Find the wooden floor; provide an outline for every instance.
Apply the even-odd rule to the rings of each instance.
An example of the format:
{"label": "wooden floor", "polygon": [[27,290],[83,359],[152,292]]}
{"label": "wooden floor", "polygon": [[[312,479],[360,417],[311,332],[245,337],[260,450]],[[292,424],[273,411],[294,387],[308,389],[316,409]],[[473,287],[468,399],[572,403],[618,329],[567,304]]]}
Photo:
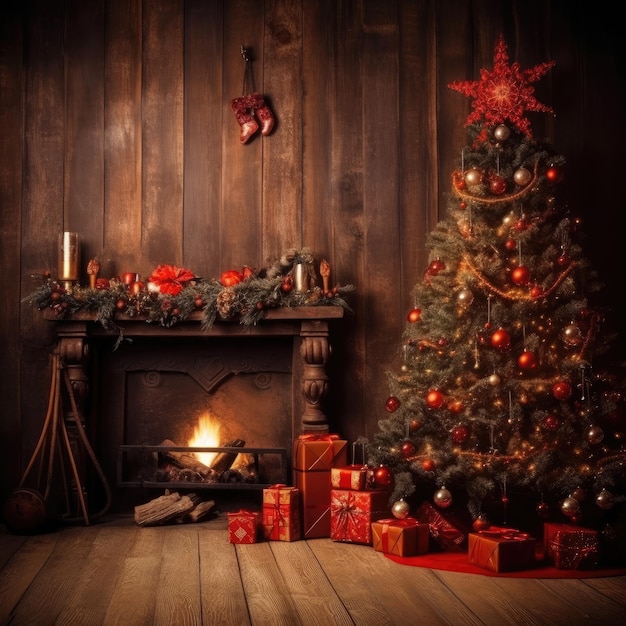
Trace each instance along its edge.
{"label": "wooden floor", "polygon": [[49,533],[27,537],[11,534],[0,526],[0,624],[123,625],[297,625],[353,624],[379,626],[386,624],[457,625],[610,625],[626,623],[626,577],[573,580],[501,578],[432,570],[397,564],[368,546],[317,539],[293,542],[265,541],[250,545],[230,545],[224,515],[206,522],[151,528],[138,526],[130,516],[119,516],[86,526],[66,526]]}

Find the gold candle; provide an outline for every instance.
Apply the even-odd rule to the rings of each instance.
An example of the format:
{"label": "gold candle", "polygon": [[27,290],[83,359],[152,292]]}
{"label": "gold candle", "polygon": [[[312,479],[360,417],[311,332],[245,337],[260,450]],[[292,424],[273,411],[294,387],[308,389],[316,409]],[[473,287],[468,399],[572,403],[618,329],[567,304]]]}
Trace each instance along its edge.
{"label": "gold candle", "polygon": [[80,276],[80,258],[79,235],[75,232],[64,232],[59,235],[58,254],[58,279],[62,281],[78,281]]}

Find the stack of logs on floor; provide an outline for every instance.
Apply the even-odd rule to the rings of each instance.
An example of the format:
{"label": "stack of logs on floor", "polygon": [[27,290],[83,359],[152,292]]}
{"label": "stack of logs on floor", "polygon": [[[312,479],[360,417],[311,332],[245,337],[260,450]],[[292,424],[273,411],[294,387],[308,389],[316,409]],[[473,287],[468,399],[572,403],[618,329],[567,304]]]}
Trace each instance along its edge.
{"label": "stack of logs on floor", "polygon": [[136,506],[134,510],[134,521],[141,526],[152,526],[173,523],[192,523],[201,521],[208,516],[215,505],[214,500],[204,500],[197,494],[193,493],[181,495],[180,493],[167,491],[164,495],[158,497],[145,504]]}

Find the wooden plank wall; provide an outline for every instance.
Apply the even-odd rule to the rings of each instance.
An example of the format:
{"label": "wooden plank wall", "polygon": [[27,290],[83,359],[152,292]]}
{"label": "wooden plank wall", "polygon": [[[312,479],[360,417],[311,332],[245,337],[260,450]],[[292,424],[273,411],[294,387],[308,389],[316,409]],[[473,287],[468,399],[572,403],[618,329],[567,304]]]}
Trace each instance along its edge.
{"label": "wooden plank wall", "polygon": [[[605,254],[618,245],[624,98],[624,72],[618,56],[617,24],[601,8],[583,0],[509,0],[485,2],[466,0],[31,0],[3,10],[0,22],[1,131],[0,162],[0,315],[3,415],[0,424],[1,489],[13,489],[36,442],[46,409],[52,336],[50,325],[19,301],[37,286],[30,275],[55,267],[57,234],[66,229],[80,231],[85,259],[98,255],[104,276],[133,270],[146,276],[159,262],[183,265],[208,278],[244,264],[262,268],[290,247],[308,247],[332,263],[333,280],[358,287],[351,301],[355,312],[335,330],[329,410],[333,429],[349,439],[373,433],[385,411],[386,372],[400,364],[402,333],[411,301],[410,292],[428,264],[424,238],[445,210],[450,174],[466,138],[463,126],[471,101],[446,87],[450,81],[477,79],[481,67],[491,67],[495,40],[501,31],[508,41],[510,57],[526,68],[554,57],[558,65],[535,86],[538,99],[555,107],[558,117],[530,114],[536,136],[550,138],[571,163],[566,185],[575,208],[588,218],[590,252],[617,301],[621,280],[616,268],[619,257]],[[254,86],[267,96],[278,120],[274,133],[242,145],[230,101],[243,90],[242,44],[252,50]]]}

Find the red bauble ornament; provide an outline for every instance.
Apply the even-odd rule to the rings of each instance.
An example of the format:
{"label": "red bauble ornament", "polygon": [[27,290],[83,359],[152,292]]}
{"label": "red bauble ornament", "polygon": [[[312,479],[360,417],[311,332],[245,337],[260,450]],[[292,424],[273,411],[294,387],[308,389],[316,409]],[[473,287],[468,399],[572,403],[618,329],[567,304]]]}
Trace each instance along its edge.
{"label": "red bauble ornament", "polygon": [[524,370],[531,370],[537,368],[537,359],[536,355],[532,352],[525,349],[518,358],[517,362],[519,367]]}
{"label": "red bauble ornament", "polygon": [[517,247],[517,243],[514,239],[510,238],[505,241],[505,249],[509,251],[514,251]]}
{"label": "red bauble ornament", "polygon": [[393,475],[390,469],[386,466],[380,465],[374,472],[373,476],[375,485],[379,486],[384,487],[391,485],[393,481]]}
{"label": "red bauble ornament", "polygon": [[510,346],[511,340],[510,336],[508,332],[502,328],[500,328],[493,332],[491,336],[491,346],[503,350],[507,350]]}
{"label": "red bauble ornament", "polygon": [[466,426],[462,425],[458,425],[452,429],[451,433],[451,437],[454,442],[459,444],[464,442],[467,438],[468,434],[468,430]]}
{"label": "red bauble ornament", "polygon": [[385,406],[387,411],[391,413],[392,413],[398,409],[400,405],[401,404],[399,399],[398,398],[394,396],[390,396],[387,400]]}
{"label": "red bauble ornament", "polygon": [[415,446],[411,441],[407,440],[405,441],[404,441],[401,447],[402,456],[406,459],[412,456],[415,452]]}
{"label": "red bauble ornament", "polygon": [[422,462],[422,466],[423,470],[428,472],[433,471],[435,470],[436,466],[434,460],[430,459],[424,459]]}
{"label": "red bauble ornament", "polygon": [[539,285],[535,284],[533,284],[530,289],[530,294],[532,298],[538,298],[542,296],[544,292],[543,288]]}
{"label": "red bauble ornament", "polygon": [[530,271],[527,266],[521,265],[514,269],[511,273],[511,278],[514,283],[518,285],[525,285],[529,283],[530,277]]}
{"label": "red bauble ornament", "polygon": [[421,309],[417,308],[413,308],[408,314],[407,318],[409,323],[415,323],[419,321],[420,321],[421,315]]}
{"label": "red bauble ornament", "polygon": [[444,401],[444,396],[439,390],[433,389],[427,393],[426,398],[426,403],[429,408],[440,408]]}
{"label": "red bauble ornament", "polygon": [[561,421],[556,415],[552,414],[547,414],[542,420],[541,425],[544,430],[550,431],[554,431],[558,429],[560,425]]}
{"label": "red bauble ornament", "polygon": [[490,527],[490,523],[487,518],[483,515],[479,515],[472,523],[472,527],[475,532],[479,532],[487,529]]}
{"label": "red bauble ornament", "polygon": [[549,505],[545,502],[542,501],[537,504],[536,511],[539,517],[543,519],[547,519],[549,515]]}
{"label": "red bauble ornament", "polygon": [[549,181],[557,183],[562,182],[564,175],[563,169],[557,166],[552,166],[547,169],[546,173],[546,177]]}
{"label": "red bauble ornament", "polygon": [[450,412],[458,414],[461,413],[464,407],[463,402],[460,400],[454,400],[450,402],[449,402],[447,407]]}
{"label": "red bauble ornament", "polygon": [[554,384],[552,390],[553,395],[556,399],[561,400],[567,400],[570,396],[572,392],[571,385],[565,381],[561,381]]}
{"label": "red bauble ornament", "polygon": [[412,433],[416,433],[422,426],[422,424],[419,420],[414,418],[409,423],[409,432]]}
{"label": "red bauble ornament", "polygon": [[566,267],[570,264],[570,260],[567,254],[563,253],[557,259],[557,265],[561,267]]}
{"label": "red bauble ornament", "polygon": [[496,195],[500,195],[505,192],[506,188],[506,181],[502,177],[498,175],[494,175],[490,180],[489,184],[491,193]]}
{"label": "red bauble ornament", "polygon": [[284,293],[288,293],[292,291],[293,289],[293,278],[290,276],[285,276],[281,284],[281,289]]}
{"label": "red bauble ornament", "polygon": [[194,301],[194,304],[197,309],[201,309],[202,308],[204,303],[202,297],[198,296],[197,296]]}

